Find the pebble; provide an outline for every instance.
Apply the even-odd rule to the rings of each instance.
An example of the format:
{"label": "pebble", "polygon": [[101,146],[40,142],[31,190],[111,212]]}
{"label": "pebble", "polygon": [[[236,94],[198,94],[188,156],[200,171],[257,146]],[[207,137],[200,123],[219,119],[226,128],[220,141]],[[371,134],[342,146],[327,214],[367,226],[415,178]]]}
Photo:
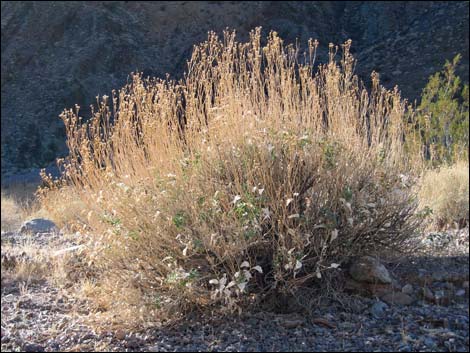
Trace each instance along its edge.
{"label": "pebble", "polygon": [[374,303],[371,308],[370,310],[372,315],[376,318],[381,318],[385,315],[385,311],[388,309],[388,305],[385,303],[381,301],[377,301],[379,302]]}
{"label": "pebble", "polygon": [[435,299],[434,293],[426,286],[422,289],[422,293],[425,299],[429,301],[434,301]]}
{"label": "pebble", "polygon": [[402,292],[409,295],[413,294],[414,290],[412,285],[410,284],[406,284],[406,285],[402,287]]}
{"label": "pebble", "polygon": [[126,336],[126,332],[124,330],[120,329],[118,329],[115,333],[115,338],[118,340],[123,340]]}

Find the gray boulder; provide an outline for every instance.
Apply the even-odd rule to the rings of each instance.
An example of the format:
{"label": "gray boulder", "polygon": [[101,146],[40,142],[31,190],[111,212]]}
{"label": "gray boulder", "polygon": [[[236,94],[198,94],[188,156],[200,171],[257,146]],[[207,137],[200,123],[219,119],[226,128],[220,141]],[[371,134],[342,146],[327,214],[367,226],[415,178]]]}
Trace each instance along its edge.
{"label": "gray boulder", "polygon": [[382,264],[376,259],[370,256],[364,256],[355,261],[351,266],[349,270],[351,277],[355,280],[359,282],[373,283],[390,284],[393,282],[388,271],[383,264]]}
{"label": "gray boulder", "polygon": [[40,233],[57,233],[59,230],[55,223],[50,220],[41,218],[37,218],[39,219],[34,219],[24,222],[19,230],[20,233],[24,234],[31,233],[35,234]]}

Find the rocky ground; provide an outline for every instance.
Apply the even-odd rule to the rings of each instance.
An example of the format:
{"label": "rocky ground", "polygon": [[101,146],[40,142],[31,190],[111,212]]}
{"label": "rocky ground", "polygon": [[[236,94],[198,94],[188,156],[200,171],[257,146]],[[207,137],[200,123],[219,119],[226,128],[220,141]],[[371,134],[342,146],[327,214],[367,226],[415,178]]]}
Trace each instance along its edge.
{"label": "rocky ground", "polygon": [[[80,245],[72,238],[42,229],[43,233],[22,234],[35,227],[23,227],[23,233],[2,233],[1,351],[257,351],[469,351],[469,286],[468,228],[462,230],[428,234],[424,239],[426,251],[411,258],[384,260],[380,263],[371,258],[363,258],[351,273],[343,294],[312,309],[308,315],[295,313],[285,314],[264,311],[244,314],[239,317],[192,317],[188,320],[167,326],[152,327],[138,332],[103,328],[98,332],[83,322],[90,310],[85,300],[77,299],[52,280],[14,277],[9,270],[23,261],[32,261],[31,248],[37,252],[46,249],[54,256],[80,251]],[[367,283],[367,275],[379,279],[374,283]]]}

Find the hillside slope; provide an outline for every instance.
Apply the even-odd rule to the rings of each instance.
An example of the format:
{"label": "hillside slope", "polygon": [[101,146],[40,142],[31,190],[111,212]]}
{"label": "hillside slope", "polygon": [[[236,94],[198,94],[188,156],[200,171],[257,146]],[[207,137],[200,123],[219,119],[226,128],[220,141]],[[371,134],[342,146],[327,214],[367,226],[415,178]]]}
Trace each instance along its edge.
{"label": "hillside slope", "polygon": [[350,37],[353,41],[353,51],[360,62],[356,70],[366,79],[372,70],[379,71],[385,86],[399,85],[405,97],[413,99],[418,96],[429,75],[441,68],[446,59],[451,59],[457,52],[463,55],[460,75],[468,82],[469,35],[469,6],[467,2],[236,2],[7,2],[1,2],[1,111],[2,177],[19,171],[46,165],[65,151],[64,130],[58,115],[64,108],[79,104],[85,117],[89,114],[88,106],[94,102],[96,95],[110,94],[110,90],[121,88],[131,71],[143,71],[145,75],[162,76],[169,72],[173,77],[181,77],[193,45],[204,40],[209,30],[220,32],[227,27],[236,29],[242,39],[256,26],[263,26],[264,35],[273,28],[289,43],[298,38],[303,45],[309,37],[317,38],[321,43],[320,59],[324,58],[329,42],[341,43]]}

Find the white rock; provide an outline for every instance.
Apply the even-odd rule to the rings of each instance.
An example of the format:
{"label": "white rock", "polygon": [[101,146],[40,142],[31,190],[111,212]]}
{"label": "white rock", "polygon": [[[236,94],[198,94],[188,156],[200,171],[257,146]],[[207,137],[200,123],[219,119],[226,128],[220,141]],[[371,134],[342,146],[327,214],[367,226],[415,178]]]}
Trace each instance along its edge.
{"label": "white rock", "polygon": [[75,245],[77,246],[73,246],[66,248],[58,250],[52,255],[54,256],[58,256],[70,253],[75,252],[84,248],[84,246],[82,245]]}

